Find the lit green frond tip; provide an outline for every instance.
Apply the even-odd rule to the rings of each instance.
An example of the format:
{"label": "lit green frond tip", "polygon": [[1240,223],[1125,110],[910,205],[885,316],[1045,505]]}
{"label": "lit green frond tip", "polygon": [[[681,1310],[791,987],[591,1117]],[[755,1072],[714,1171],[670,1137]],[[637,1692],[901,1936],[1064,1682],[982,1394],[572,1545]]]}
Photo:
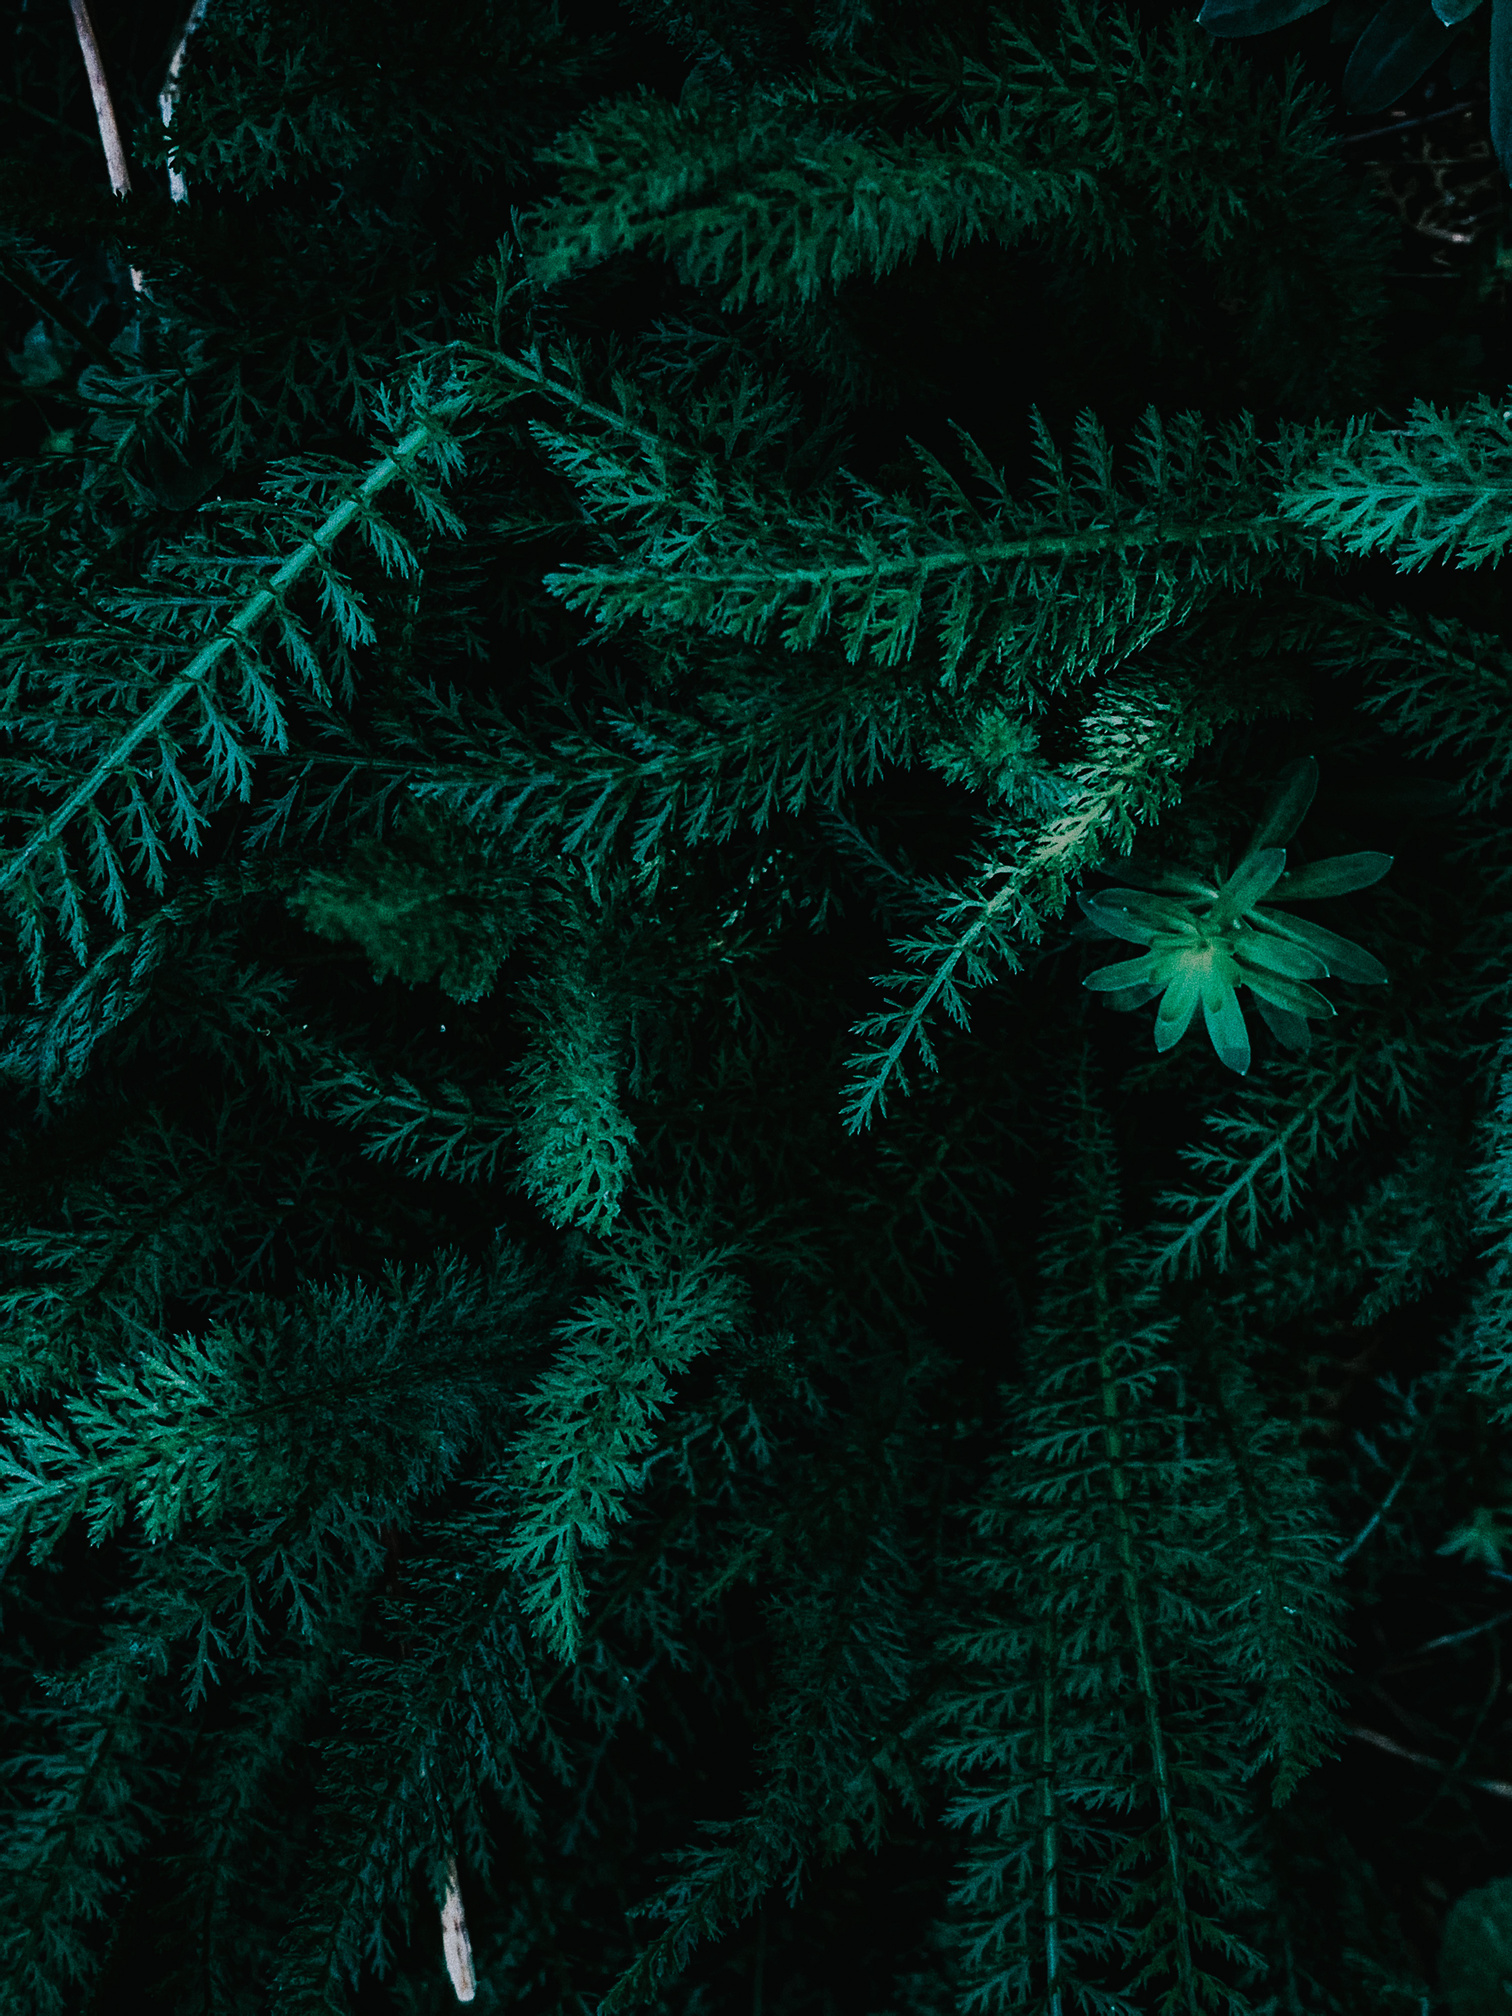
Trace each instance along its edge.
{"label": "lit green frond tip", "polygon": [[1478,1506],[1468,1520],[1457,1526],[1438,1550],[1439,1555],[1461,1554],[1466,1561],[1494,1572],[1502,1571],[1504,1553],[1512,1543],[1512,1526],[1505,1508]]}
{"label": "lit green frond tip", "polygon": [[1318,766],[1311,757],[1298,760],[1281,775],[1244,858],[1226,880],[1169,864],[1125,864],[1123,872],[1141,886],[1112,888],[1077,898],[1095,933],[1144,945],[1144,954],[1087,975],[1085,986],[1112,997],[1111,1006],[1130,1010],[1160,996],[1155,1028],[1156,1048],[1164,1052],[1182,1039],[1200,1004],[1209,1036],[1221,1061],[1242,1075],[1251,1063],[1250,1041],[1238,990],[1248,988],[1263,1019],[1282,1044],[1301,1051],[1309,1047],[1308,1017],[1332,1016],[1335,1007],[1309,983],[1331,976],[1364,984],[1386,984],[1389,976],[1379,961],[1356,944],[1308,920],[1295,918],[1275,906],[1285,902],[1323,899],[1367,887],[1388,873],[1394,857],[1373,851],[1330,857],[1287,875],[1285,846],[1309,809],[1317,786]]}

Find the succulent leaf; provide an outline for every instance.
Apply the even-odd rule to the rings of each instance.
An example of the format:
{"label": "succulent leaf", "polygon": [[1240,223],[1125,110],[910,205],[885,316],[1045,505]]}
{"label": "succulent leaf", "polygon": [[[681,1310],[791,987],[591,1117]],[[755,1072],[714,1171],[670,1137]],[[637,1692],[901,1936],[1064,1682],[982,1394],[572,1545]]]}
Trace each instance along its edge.
{"label": "succulent leaf", "polygon": [[1220,1060],[1241,1075],[1247,1074],[1251,1060],[1251,1048],[1246,1023],[1233,986],[1215,964],[1203,977],[1202,999],[1207,1030]]}
{"label": "succulent leaf", "polygon": [[1276,783],[1248,851],[1226,881],[1213,881],[1183,866],[1130,859],[1120,868],[1131,884],[1078,895],[1078,903],[1096,933],[1149,947],[1144,956],[1099,969],[1083,981],[1117,1008],[1130,1010],[1161,994],[1155,1026],[1156,1047],[1163,1053],[1182,1038],[1201,1002],[1208,1034],[1221,1061],[1241,1075],[1249,1069],[1252,1046],[1237,990],[1248,987],[1267,1026],[1283,1045],[1301,1051],[1309,1047],[1308,1019],[1333,1016],[1334,1005],[1307,982],[1332,976],[1367,984],[1386,984],[1388,972],[1370,953],[1334,932],[1268,906],[1292,899],[1322,899],[1370,886],[1391,869],[1393,856],[1373,851],[1331,857],[1287,874],[1285,846],[1312,803],[1317,786],[1317,764],[1310,756],[1288,766]]}
{"label": "succulent leaf", "polygon": [[1369,886],[1383,877],[1393,865],[1394,856],[1370,851],[1332,857],[1310,864],[1281,878],[1274,888],[1272,901],[1316,900],[1348,893]]}
{"label": "succulent leaf", "polygon": [[1111,935],[1146,944],[1159,933],[1195,936],[1195,926],[1189,909],[1169,899],[1135,890],[1116,889],[1100,892],[1095,896],[1078,895],[1078,902],[1084,913],[1101,929]]}
{"label": "succulent leaf", "polygon": [[1230,922],[1242,916],[1257,903],[1261,901],[1283,875],[1286,857],[1284,848],[1274,847],[1248,854],[1222,888],[1213,907],[1212,921],[1215,925]]}
{"label": "succulent leaf", "polygon": [[1295,918],[1287,914],[1260,910],[1252,914],[1250,922],[1299,945],[1310,948],[1324,960],[1328,974],[1362,984],[1388,984],[1390,975],[1378,959],[1351,941],[1305,918]]}
{"label": "succulent leaf", "polygon": [[1277,1006],[1306,1017],[1328,1018],[1336,1013],[1334,1006],[1327,998],[1305,983],[1255,968],[1244,973],[1244,982],[1256,996],[1270,1001]]}
{"label": "succulent leaf", "polygon": [[1156,1049],[1162,1052],[1174,1046],[1186,1032],[1197,1007],[1201,992],[1201,974],[1194,967],[1183,967],[1173,978],[1162,999],[1155,1026]]}
{"label": "succulent leaf", "polygon": [[1310,1027],[1305,1017],[1277,1005],[1256,994],[1255,1005],[1262,1019],[1275,1037],[1286,1047],[1305,1053],[1310,1048],[1311,1036]]}
{"label": "succulent leaf", "polygon": [[1103,934],[1141,944],[1148,944],[1160,929],[1156,924],[1142,920],[1116,908],[1105,909],[1085,894],[1078,894],[1078,904],[1086,916]]}
{"label": "succulent leaf", "polygon": [[[1155,980],[1156,961],[1148,954],[1143,958],[1122,962],[1100,969],[1086,978],[1084,985],[1097,992],[1114,992]],[[1162,980],[1156,983],[1157,992],[1166,983]]]}
{"label": "succulent leaf", "polygon": [[1117,871],[1124,881],[1142,890],[1210,901],[1217,897],[1219,885],[1216,881],[1182,865],[1148,861],[1132,855],[1118,864]]}
{"label": "succulent leaf", "polygon": [[1108,1005],[1121,1011],[1129,1011],[1145,1005],[1165,992],[1167,981],[1163,978],[1152,978],[1133,985],[1108,996]]}
{"label": "succulent leaf", "polygon": [[1284,846],[1294,835],[1310,808],[1318,785],[1318,765],[1313,757],[1305,757],[1297,760],[1286,768],[1276,782],[1251,842],[1250,853]]}
{"label": "succulent leaf", "polygon": [[1233,940],[1235,956],[1244,964],[1255,965],[1266,971],[1303,981],[1327,977],[1330,971],[1328,964],[1318,953],[1288,939],[1241,928],[1235,932]]}

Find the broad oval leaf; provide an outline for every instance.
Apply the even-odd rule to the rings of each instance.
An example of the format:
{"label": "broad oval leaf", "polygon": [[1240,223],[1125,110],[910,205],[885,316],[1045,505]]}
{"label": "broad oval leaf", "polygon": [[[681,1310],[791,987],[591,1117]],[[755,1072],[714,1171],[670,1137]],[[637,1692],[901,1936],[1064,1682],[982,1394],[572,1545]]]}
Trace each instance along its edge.
{"label": "broad oval leaf", "polygon": [[1193,966],[1188,966],[1178,972],[1165,992],[1155,1023],[1155,1042],[1157,1050],[1163,1052],[1174,1046],[1186,1032],[1200,999],[1202,974]]}
{"label": "broad oval leaf", "polygon": [[1154,978],[1156,961],[1148,954],[1142,958],[1120,962],[1100,969],[1085,977],[1082,985],[1096,992],[1117,992],[1147,983],[1158,988],[1160,984]]}
{"label": "broad oval leaf", "polygon": [[1213,914],[1213,921],[1237,919],[1265,897],[1283,874],[1286,857],[1284,848],[1274,847],[1253,852],[1245,858],[1221,889]]}
{"label": "broad oval leaf", "polygon": [[1085,916],[1106,935],[1148,945],[1161,927],[1152,922],[1133,917],[1119,908],[1102,909],[1093,898],[1078,892],[1077,901]]}
{"label": "broad oval leaf", "polygon": [[1321,9],[1327,0],[1207,0],[1196,23],[1215,35],[1236,37],[1264,33],[1287,25]]}
{"label": "broad oval leaf", "polygon": [[1362,34],[1350,56],[1342,84],[1347,110],[1356,113],[1380,113],[1402,97],[1449,47],[1459,31],[1457,26],[1446,26],[1426,0],[1386,0]]}
{"label": "broad oval leaf", "polygon": [[1284,876],[1274,885],[1269,901],[1279,903],[1300,900],[1318,900],[1351,892],[1371,885],[1383,877],[1393,865],[1394,857],[1380,852],[1367,851],[1332,857],[1313,863]]}
{"label": "broad oval leaf", "polygon": [[1202,987],[1202,1001],[1208,1034],[1221,1061],[1241,1076],[1247,1074],[1251,1061],[1251,1048],[1247,1027],[1234,988],[1218,972],[1209,972]]}
{"label": "broad oval leaf", "polygon": [[1251,969],[1243,974],[1244,984],[1256,995],[1291,1013],[1306,1017],[1332,1017],[1336,1012],[1332,1003],[1310,986],[1277,974]]}
{"label": "broad oval leaf", "polygon": [[1262,1019],[1275,1037],[1286,1047],[1303,1052],[1310,1048],[1311,1036],[1309,1025],[1305,1018],[1256,994],[1255,1005]]}
{"label": "broad oval leaf", "polygon": [[1363,984],[1389,984],[1389,973],[1381,962],[1355,943],[1305,918],[1294,917],[1286,913],[1261,910],[1254,913],[1254,922],[1265,928],[1267,934],[1277,934],[1298,945],[1309,948],[1325,961],[1329,975]]}
{"label": "broad oval leaf", "polygon": [[1469,18],[1478,8],[1483,0],[1432,0],[1433,9],[1439,20],[1449,26],[1454,26]]}
{"label": "broad oval leaf", "polygon": [[1147,919],[1169,930],[1193,929],[1190,906],[1172,897],[1142,890],[1115,887],[1095,893],[1092,900],[1100,908]]}
{"label": "broad oval leaf", "polygon": [[1209,901],[1217,895],[1217,883],[1181,865],[1147,860],[1132,856],[1100,871],[1111,875],[1116,874],[1140,890],[1172,894]]}
{"label": "broad oval leaf", "polygon": [[1287,767],[1276,781],[1251,843],[1250,852],[1285,845],[1294,835],[1312,804],[1318,785],[1318,766],[1315,758],[1308,756],[1297,760]]}
{"label": "broad oval leaf", "polygon": [[1240,931],[1235,934],[1233,944],[1235,955],[1242,964],[1253,964],[1269,972],[1304,981],[1328,977],[1330,966],[1317,952],[1288,939],[1257,931]]}

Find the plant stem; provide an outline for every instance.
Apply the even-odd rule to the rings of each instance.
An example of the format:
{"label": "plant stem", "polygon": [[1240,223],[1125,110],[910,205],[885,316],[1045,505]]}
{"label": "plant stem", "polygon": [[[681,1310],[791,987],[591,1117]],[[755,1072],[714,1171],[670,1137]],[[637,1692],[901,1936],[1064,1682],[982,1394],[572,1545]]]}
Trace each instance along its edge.
{"label": "plant stem", "polygon": [[[89,82],[112,189],[119,198],[128,195],[131,189],[129,170],[100,49],[87,0],[70,0],[75,27]],[[141,270],[132,266],[131,275],[134,290],[140,293],[144,284]]]}
{"label": "plant stem", "polygon": [[[193,0],[193,4],[179,37],[168,66],[165,82],[158,99],[160,113],[165,130],[170,127],[179,87],[178,79],[189,39],[203,18],[207,0]],[[171,162],[168,170],[170,193],[173,201],[178,204],[187,200],[187,180],[175,162]]]}

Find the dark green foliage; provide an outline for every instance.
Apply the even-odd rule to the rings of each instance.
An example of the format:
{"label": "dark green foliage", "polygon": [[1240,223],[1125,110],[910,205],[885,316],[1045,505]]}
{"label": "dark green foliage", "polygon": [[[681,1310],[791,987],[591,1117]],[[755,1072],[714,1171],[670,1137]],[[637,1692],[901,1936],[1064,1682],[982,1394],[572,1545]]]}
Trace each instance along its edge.
{"label": "dark green foliage", "polygon": [[495,860],[485,837],[449,826],[422,803],[411,808],[408,830],[383,842],[359,842],[339,869],[315,869],[288,898],[310,928],[330,938],[353,940],[365,949],[379,980],[392,974],[411,984],[433,981],[454,1000],[473,1001],[488,993],[528,913],[528,885],[508,860]]}
{"label": "dark green foliage", "polygon": [[1344,93],[1351,110],[1363,113],[1380,113],[1409,90],[1447,50],[1454,38],[1452,26],[1462,15],[1456,0],[1448,0],[1443,16],[1437,3],[1424,8],[1420,0],[1384,0],[1352,51],[1344,77]]}
{"label": "dark green foliage", "polygon": [[1505,1999],[1504,1981],[1512,1958],[1512,1927],[1509,1923],[1509,1888],[1506,1878],[1460,1899],[1446,1924],[1440,1978],[1451,2016],[1481,2016],[1501,2006]]}
{"label": "dark green foliage", "polygon": [[[480,2010],[775,2016],[1347,2016],[1465,2010],[1495,1970],[1465,1928],[1511,1862],[1503,1640],[1512,1536],[1511,658],[1496,569],[1512,540],[1512,425],[1495,381],[1446,404],[1387,346],[1396,228],[1345,163],[1336,99],[1295,62],[1268,74],[1243,36],[1309,31],[1305,6],[874,0],[324,6],[207,0],[166,126],[157,99],[181,20],[97,4],[132,194],[107,195],[70,9],[18,10],[1,166],[0,607],[0,2012],[269,2016],[453,2007],[442,1949],[465,1912]],[[1350,29],[1355,98],[1401,78],[1466,12],[1387,7]],[[1163,998],[1156,1041],[1105,1007]],[[1130,939],[1142,957],[1095,971],[1094,936]],[[1176,1040],[1201,1003],[1215,1048]],[[1502,0],[1463,31],[1504,35]]]}
{"label": "dark green foliage", "polygon": [[[1336,0],[1334,36],[1352,43],[1342,81],[1342,99],[1350,113],[1379,114],[1396,104],[1459,43],[1461,27],[1482,8],[1483,0],[1378,0]],[[1257,35],[1284,28],[1327,6],[1330,0],[1205,0],[1197,21],[1214,36],[1235,37]],[[1502,44],[1507,0],[1492,0],[1481,18],[1491,17],[1489,66],[1493,101],[1500,106],[1512,88],[1512,71]],[[1500,122],[1493,116],[1498,162],[1508,173],[1511,157],[1501,142]]]}
{"label": "dark green foliage", "polygon": [[[1092,1109],[1084,1072],[1066,1122],[1070,1197],[1047,1213],[1039,1320],[1026,1343],[1023,1391],[1007,1396],[1007,1455],[971,1525],[982,1549],[961,1565],[966,1620],[944,1647],[978,1675],[975,1686],[938,1706],[949,1733],[935,1761],[969,1785],[946,1816],[985,1839],[968,1858],[958,1885],[970,2008],[1245,2007],[1223,1977],[1258,1960],[1234,1933],[1256,1903],[1243,1845],[1242,1693],[1223,1623],[1234,1598],[1220,1539],[1229,1527],[1217,1463],[1198,1454],[1177,1368],[1164,1356],[1171,1332],[1137,1253],[1123,1251],[1108,1129]],[[1235,1635],[1253,1661],[1280,1608],[1262,1598]]]}

